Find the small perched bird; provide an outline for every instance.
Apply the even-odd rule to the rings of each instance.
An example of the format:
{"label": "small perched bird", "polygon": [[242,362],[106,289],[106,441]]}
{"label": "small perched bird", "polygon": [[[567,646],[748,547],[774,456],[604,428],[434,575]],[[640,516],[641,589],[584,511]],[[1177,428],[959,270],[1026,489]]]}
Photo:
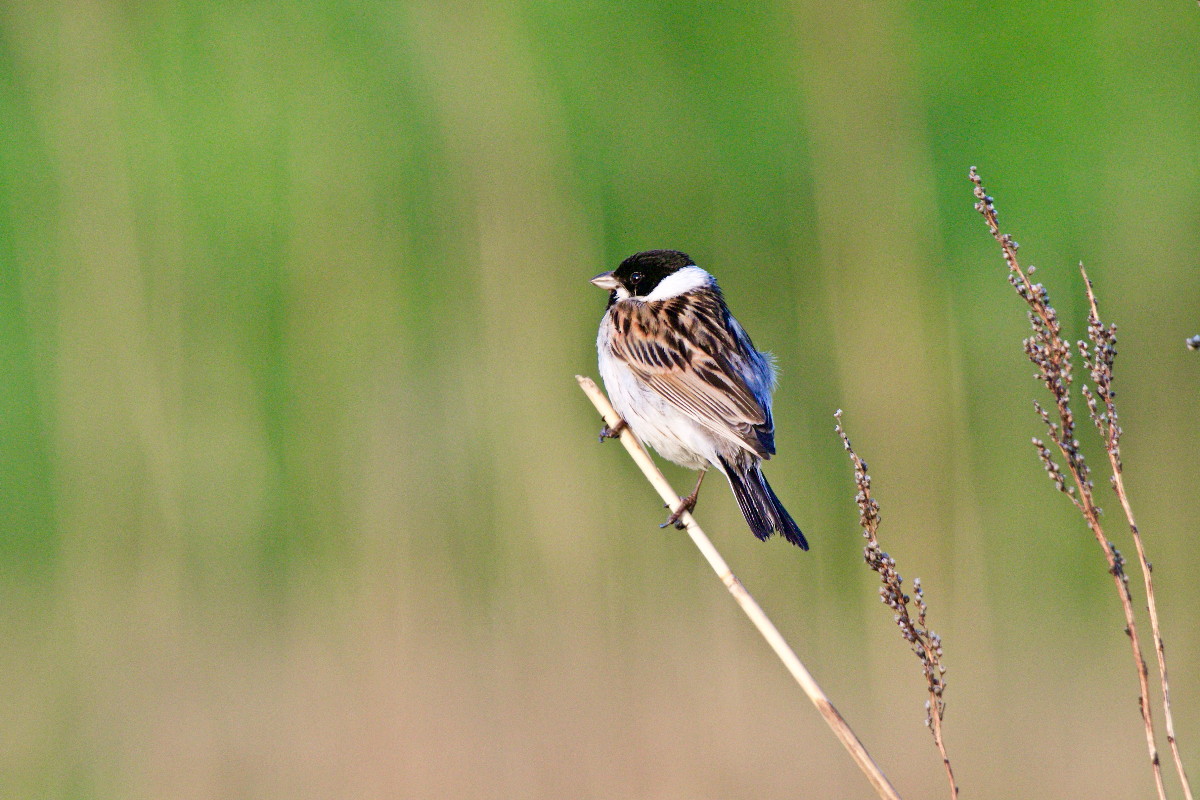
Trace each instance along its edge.
{"label": "small perched bird", "polygon": [[621,425],[601,431],[601,440],[617,436],[624,424],[665,458],[700,473],[695,489],[664,522],[681,527],[680,517],[694,508],[707,469],[713,466],[726,476],[751,531],[762,541],[777,533],[806,551],[808,543],[763,476],[759,465],[775,453],[771,401],[776,372],[768,356],[756,350],[750,338],[728,310],[715,278],[680,251],[654,249],[626,258],[616,270],[598,275],[590,282],[611,293],[597,339],[600,372],[614,407],[622,417]]}

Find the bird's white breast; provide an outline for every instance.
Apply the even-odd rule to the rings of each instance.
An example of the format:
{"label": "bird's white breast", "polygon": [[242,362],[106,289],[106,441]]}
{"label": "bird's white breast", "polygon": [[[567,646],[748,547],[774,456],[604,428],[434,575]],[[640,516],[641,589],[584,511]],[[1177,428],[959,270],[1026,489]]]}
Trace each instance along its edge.
{"label": "bird's white breast", "polygon": [[691,469],[699,469],[718,462],[717,447],[713,434],[643,383],[625,363],[612,355],[609,349],[609,341],[614,331],[611,314],[607,313],[600,327],[597,342],[599,370],[613,406],[641,440],[670,461]]}

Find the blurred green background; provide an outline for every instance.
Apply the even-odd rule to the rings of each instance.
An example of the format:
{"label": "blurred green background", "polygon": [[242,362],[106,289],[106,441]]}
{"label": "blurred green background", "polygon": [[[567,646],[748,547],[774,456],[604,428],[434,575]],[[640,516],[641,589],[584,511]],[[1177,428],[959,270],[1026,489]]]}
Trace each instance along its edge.
{"label": "blurred green background", "polygon": [[[1121,338],[1117,377],[1128,481],[1154,563],[1183,752],[1200,779],[1200,589],[1194,581],[1200,358],[1183,345],[1200,327],[1200,10],[1195,3],[597,2],[13,2],[0,5],[0,689],[0,796],[15,798],[651,798],[872,797],[872,792],[682,533],[658,531],[663,509],[619,446],[595,444],[600,423],[572,376],[595,373],[594,333],[606,298],[586,280],[641,248],[682,248],[720,277],[733,311],[782,367],[771,481],[814,545],[811,553],[749,536],[726,486],[710,483],[699,519],[906,797],[940,796],[946,789],[923,719],[924,684],[862,561],[849,464],[832,430],[835,408],[870,466],[885,520],[880,535],[906,578],[921,576],[949,668],[946,737],[966,798],[1146,797],[1152,793],[1122,617],[1097,546],[1042,473],[1028,439],[1040,431],[1029,402],[1042,394],[1021,351],[1025,317],[972,200],[966,167],[976,163],[1027,263],[1036,264],[1072,336],[1083,334],[1082,259]],[[1133,557],[1118,515],[1109,514],[1109,536]]]}

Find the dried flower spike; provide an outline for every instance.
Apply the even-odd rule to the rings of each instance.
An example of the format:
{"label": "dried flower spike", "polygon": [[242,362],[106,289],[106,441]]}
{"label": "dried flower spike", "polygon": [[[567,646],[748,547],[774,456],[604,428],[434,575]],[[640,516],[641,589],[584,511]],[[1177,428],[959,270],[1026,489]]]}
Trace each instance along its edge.
{"label": "dried flower spike", "polygon": [[[942,735],[942,722],[945,710],[944,692],[945,688],[942,642],[939,636],[926,627],[927,606],[919,577],[913,580],[913,597],[904,593],[902,577],[897,570],[895,560],[881,548],[877,535],[880,517],[878,504],[871,495],[871,481],[866,463],[853,449],[841,422],[842,410],[835,412],[835,429],[852,461],[857,492],[855,498],[866,544],[864,548],[864,559],[868,566],[880,576],[881,586],[879,591],[882,602],[894,612],[893,618],[902,635],[920,661],[928,692],[925,724],[930,729],[944,765],[952,800],[958,796],[958,789]],[[915,599],[916,619],[908,608]]]}
{"label": "dried flower spike", "polygon": [[[1160,800],[1166,799],[1149,700],[1148,672],[1138,636],[1124,558],[1106,537],[1100,522],[1101,509],[1095,502],[1090,470],[1075,434],[1075,421],[1070,402],[1072,379],[1071,348],[1062,335],[1059,321],[1044,285],[1031,283],[1032,266],[1025,272],[1018,262],[1016,246],[1010,235],[1000,231],[993,199],[986,193],[975,167],[970,167],[969,178],[974,186],[975,204],[1000,248],[1009,270],[1008,279],[1027,306],[1033,335],[1024,341],[1024,350],[1055,403],[1052,412],[1035,403],[1035,407],[1047,429],[1050,446],[1038,438],[1033,440],[1039,458],[1056,488],[1068,496],[1080,512],[1104,554],[1121,602],[1139,682],[1139,703],[1152,769]],[[1090,419],[1103,441],[1112,472],[1111,482],[1126,515],[1141,564],[1160,675],[1167,735],[1187,800],[1193,799],[1174,734],[1164,650],[1159,628],[1150,569],[1123,485],[1119,444],[1122,432],[1118,422],[1113,383],[1113,366],[1117,352],[1116,326],[1102,323],[1091,281],[1080,264],[1089,304],[1088,342],[1077,342],[1077,348],[1093,387],[1080,386]],[[1057,450],[1065,465],[1066,475],[1059,466],[1053,451]],[[1195,346],[1200,348],[1200,337],[1195,337]]]}

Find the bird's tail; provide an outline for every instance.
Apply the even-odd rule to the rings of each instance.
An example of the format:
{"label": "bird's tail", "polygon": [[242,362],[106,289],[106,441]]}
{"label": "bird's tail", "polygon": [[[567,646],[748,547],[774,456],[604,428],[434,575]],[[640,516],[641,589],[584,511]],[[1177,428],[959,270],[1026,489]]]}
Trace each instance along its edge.
{"label": "bird's tail", "polygon": [[765,540],[777,532],[790,542],[804,550],[809,549],[806,538],[778,499],[763,475],[757,459],[746,463],[734,463],[721,459],[722,465],[741,510],[752,532],[761,540]]}

